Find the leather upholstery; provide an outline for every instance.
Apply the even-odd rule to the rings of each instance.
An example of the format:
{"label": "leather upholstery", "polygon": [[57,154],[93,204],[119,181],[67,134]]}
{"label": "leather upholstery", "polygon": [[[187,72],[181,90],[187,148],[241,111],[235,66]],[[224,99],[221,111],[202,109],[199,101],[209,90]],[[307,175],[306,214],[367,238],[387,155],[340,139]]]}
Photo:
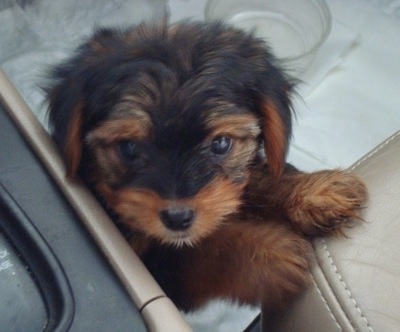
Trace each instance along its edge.
{"label": "leather upholstery", "polygon": [[346,230],[347,238],[321,238],[314,241],[315,262],[312,272],[314,285],[286,312],[273,323],[263,322],[263,331],[296,331],[303,332],[369,331],[400,331],[400,131],[391,137],[354,165],[351,170],[362,177],[369,189],[370,196],[367,208],[363,212],[364,222],[353,222],[352,227]]}

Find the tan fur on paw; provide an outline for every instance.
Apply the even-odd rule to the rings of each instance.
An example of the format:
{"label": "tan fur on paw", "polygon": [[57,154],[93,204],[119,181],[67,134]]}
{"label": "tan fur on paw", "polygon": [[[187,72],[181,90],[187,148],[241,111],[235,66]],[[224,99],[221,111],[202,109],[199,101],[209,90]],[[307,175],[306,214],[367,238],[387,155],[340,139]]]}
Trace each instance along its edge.
{"label": "tan fur on paw", "polygon": [[334,170],[336,171],[321,171],[304,176],[293,191],[292,197],[288,200],[287,213],[292,222],[299,230],[307,235],[343,234],[343,226],[347,223],[349,219],[362,219],[360,213],[368,197],[366,186],[358,176],[347,172]]}

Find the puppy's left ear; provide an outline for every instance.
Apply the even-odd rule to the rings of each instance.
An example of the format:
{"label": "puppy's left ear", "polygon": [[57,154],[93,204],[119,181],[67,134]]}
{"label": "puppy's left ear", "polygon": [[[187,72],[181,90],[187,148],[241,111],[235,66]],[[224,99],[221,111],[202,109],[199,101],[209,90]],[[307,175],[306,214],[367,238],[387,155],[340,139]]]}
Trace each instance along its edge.
{"label": "puppy's left ear", "polygon": [[273,68],[264,80],[259,96],[258,110],[261,115],[262,121],[262,132],[264,143],[264,148],[269,168],[272,173],[276,176],[280,176],[283,171],[287,152],[291,135],[292,125],[292,111],[290,97],[293,87],[293,83],[282,74],[279,69]]}

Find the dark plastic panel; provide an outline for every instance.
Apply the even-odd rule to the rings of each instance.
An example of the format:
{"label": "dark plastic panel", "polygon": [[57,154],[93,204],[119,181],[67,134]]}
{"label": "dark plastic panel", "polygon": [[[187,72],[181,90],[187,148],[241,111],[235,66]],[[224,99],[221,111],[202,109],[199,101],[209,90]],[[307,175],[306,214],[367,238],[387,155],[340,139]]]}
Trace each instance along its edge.
{"label": "dark plastic panel", "polygon": [[[14,242],[15,252],[21,253],[21,261],[25,262],[32,273],[32,278],[40,290],[43,300],[36,303],[38,307],[46,305],[47,327],[52,324],[60,330],[83,331],[145,331],[145,326],[139,312],[92,239],[60,192],[30,149],[3,109],[0,106],[0,184],[9,201],[6,206],[14,205],[12,209],[0,207],[3,227],[10,218],[24,219],[44,242],[34,250],[27,250],[33,257],[24,257],[21,242],[17,243],[18,236],[7,234],[7,244]],[[39,271],[50,273],[52,279],[47,290]],[[8,331],[13,329],[12,322],[0,321],[0,326]],[[1,300],[0,311],[8,309],[5,303]],[[48,249],[49,256],[43,255],[43,246]],[[58,277],[63,277],[65,282],[60,284]],[[58,264],[58,268],[51,264],[51,259]],[[3,235],[11,229],[7,226],[7,231],[2,231]],[[57,271],[48,270],[49,266]],[[21,231],[20,236],[24,236]]]}

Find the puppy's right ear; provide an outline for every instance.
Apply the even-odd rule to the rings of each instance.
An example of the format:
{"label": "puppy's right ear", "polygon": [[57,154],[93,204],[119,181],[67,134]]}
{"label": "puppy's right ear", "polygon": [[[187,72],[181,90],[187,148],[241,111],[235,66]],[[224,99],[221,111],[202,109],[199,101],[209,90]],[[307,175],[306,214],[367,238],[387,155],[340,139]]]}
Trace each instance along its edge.
{"label": "puppy's right ear", "polygon": [[110,54],[124,48],[124,44],[121,38],[121,33],[119,29],[110,29],[104,28],[96,31],[92,37],[78,48],[75,55],[62,65],[55,67],[50,76],[52,80],[50,87],[45,88],[49,105],[49,122],[53,137],[60,148],[66,163],[67,173],[68,177],[73,178],[78,171],[81,163],[83,144],[83,127],[85,123],[86,103],[85,83],[88,76],[92,76],[103,69],[100,63]]}
{"label": "puppy's right ear", "polygon": [[83,145],[82,131],[84,102],[81,96],[81,82],[71,77],[61,81],[53,87],[47,90],[47,95],[49,106],[49,122],[52,135],[60,149],[66,163],[67,177],[71,178],[75,177],[80,165]]}

